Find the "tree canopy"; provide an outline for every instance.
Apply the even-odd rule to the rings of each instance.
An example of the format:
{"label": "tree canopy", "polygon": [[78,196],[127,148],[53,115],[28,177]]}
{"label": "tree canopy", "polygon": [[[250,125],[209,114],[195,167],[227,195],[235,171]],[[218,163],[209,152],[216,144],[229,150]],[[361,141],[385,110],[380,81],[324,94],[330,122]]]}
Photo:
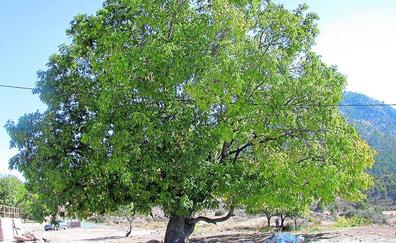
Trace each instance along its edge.
{"label": "tree canopy", "polygon": [[[6,126],[11,138],[11,145],[20,151],[11,159],[10,166],[23,172],[30,190],[36,192],[49,208],[57,209],[59,205],[65,206],[68,212],[82,217],[114,210],[123,205],[133,205],[137,213],[148,213],[153,206],[160,206],[170,218],[165,242],[184,242],[199,221],[215,222],[229,218],[234,207],[243,205],[248,197],[258,194],[269,199],[293,186],[295,192],[317,200],[332,201],[337,195],[357,200],[372,182],[366,171],[373,162],[373,152],[339,114],[337,107],[332,105],[340,102],[346,78],[334,68],[328,66],[311,50],[318,32],[316,25],[317,16],[307,11],[305,4],[292,11],[268,1],[226,0],[200,1],[174,0],[160,1],[123,0],[108,0],[94,16],[80,15],[75,17],[67,33],[72,39],[70,44],[60,46],[58,53],[50,57],[47,70],[39,72],[39,80],[35,91],[49,108],[45,111],[28,114],[20,118],[18,123],[10,122]],[[219,201],[225,202],[232,210],[226,217],[217,220],[195,216],[203,209],[217,207]]]}

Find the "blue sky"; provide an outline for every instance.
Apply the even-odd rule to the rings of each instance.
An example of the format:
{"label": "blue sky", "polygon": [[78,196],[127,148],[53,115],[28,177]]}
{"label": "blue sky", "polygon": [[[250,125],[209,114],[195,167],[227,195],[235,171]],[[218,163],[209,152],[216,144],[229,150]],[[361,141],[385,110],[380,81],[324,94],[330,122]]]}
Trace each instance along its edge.
{"label": "blue sky", "polygon": [[[396,103],[396,95],[392,94],[396,87],[393,74],[396,52],[396,0],[335,0],[331,1],[319,0],[274,0],[274,2],[282,3],[291,9],[304,2],[310,6],[310,10],[317,13],[320,17],[319,27],[321,31],[315,50],[322,55],[324,60],[330,64],[337,64],[341,72],[347,75],[348,79],[347,89],[360,92],[390,103]],[[0,15],[0,84],[34,87],[37,78],[36,73],[39,69],[44,70],[49,56],[57,50],[57,46],[68,41],[64,33],[73,17],[79,13],[93,14],[102,4],[102,0],[1,0]],[[46,109],[36,95],[32,95],[30,91],[0,88],[0,173],[7,173],[8,160],[14,152],[9,149],[9,138],[3,127],[7,120],[17,120],[22,114]]]}
{"label": "blue sky", "polygon": [[[73,17],[79,13],[86,13],[93,14],[102,5],[102,1],[98,0],[39,0],[35,1],[31,0],[1,0],[0,13],[0,84],[16,85],[21,86],[34,87],[37,80],[36,71],[44,69],[50,55],[57,51],[57,47],[61,44],[67,42],[65,31]],[[0,88],[0,173],[7,173],[8,160],[14,152],[9,149],[9,138],[4,128],[4,125],[8,119],[17,120],[21,115],[39,110],[44,110],[45,106],[41,103],[37,95],[33,95],[30,91]]]}

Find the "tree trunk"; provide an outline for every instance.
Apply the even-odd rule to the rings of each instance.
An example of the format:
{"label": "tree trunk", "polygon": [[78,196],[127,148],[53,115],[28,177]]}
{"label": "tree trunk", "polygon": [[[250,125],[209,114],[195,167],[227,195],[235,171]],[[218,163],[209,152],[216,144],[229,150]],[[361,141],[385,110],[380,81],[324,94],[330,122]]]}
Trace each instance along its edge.
{"label": "tree trunk", "polygon": [[267,216],[267,226],[270,227],[271,221],[270,223],[271,219],[271,216]]}
{"label": "tree trunk", "polygon": [[281,218],[281,226],[283,229],[284,225],[284,222],[286,218],[286,215],[281,214],[280,216]]}
{"label": "tree trunk", "polygon": [[127,237],[131,234],[132,228],[132,220],[134,219],[130,219],[127,215],[126,219],[127,218],[129,224],[129,228],[128,232],[127,232],[125,237]]}
{"label": "tree trunk", "polygon": [[195,223],[190,223],[190,218],[186,217],[176,216],[171,216],[168,223],[165,236],[165,243],[185,243],[188,239],[188,238],[192,233],[194,231]]}
{"label": "tree trunk", "polygon": [[165,243],[185,243],[188,239],[189,236],[193,233],[196,223],[201,221],[213,224],[215,224],[219,222],[223,222],[227,220],[231,217],[235,215],[233,214],[234,210],[234,207],[231,207],[229,213],[223,217],[217,218],[209,218],[204,216],[200,216],[195,218],[171,215],[168,223],[165,235]]}
{"label": "tree trunk", "polygon": [[295,218],[293,219],[294,223],[294,230],[297,230],[297,225],[298,227],[297,222],[297,218]]}

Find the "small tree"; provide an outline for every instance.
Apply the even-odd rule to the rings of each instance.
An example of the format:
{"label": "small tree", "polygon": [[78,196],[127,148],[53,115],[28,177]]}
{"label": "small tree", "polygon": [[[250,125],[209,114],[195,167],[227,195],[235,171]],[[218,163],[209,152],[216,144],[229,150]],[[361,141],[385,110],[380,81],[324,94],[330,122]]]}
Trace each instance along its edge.
{"label": "small tree", "polygon": [[304,214],[305,216],[308,211],[309,213],[309,208],[307,207],[299,207],[301,206],[289,209],[288,213],[287,214],[289,218],[293,220],[294,224],[294,229],[297,230],[298,228],[298,219],[304,218]]}
{"label": "small tree", "polygon": [[[48,108],[45,112],[28,114],[20,118],[18,123],[9,122],[6,127],[11,137],[11,145],[20,151],[10,160],[10,167],[22,171],[30,188],[49,209],[56,210],[59,205],[65,205],[68,213],[82,217],[116,210],[121,206],[133,204],[137,213],[148,214],[153,206],[161,206],[169,219],[164,242],[185,242],[198,222],[218,223],[232,217],[234,208],[243,204],[246,198],[254,194],[273,198],[284,189],[288,190],[293,177],[299,189],[305,184],[310,197],[331,199],[340,194],[356,197],[369,186],[371,180],[365,171],[372,165],[373,153],[339,114],[336,104],[340,102],[346,79],[333,67],[326,66],[312,50],[317,32],[315,14],[307,13],[305,4],[293,11],[267,1],[224,0],[204,1],[171,0],[167,1],[107,0],[95,16],[79,15],[74,19],[68,32],[72,43],[60,47],[59,52],[51,57],[46,71],[40,72],[36,91]],[[206,208],[216,208],[221,199],[230,210],[226,216],[213,219],[195,214]],[[291,176],[284,178],[278,176],[278,171],[289,171]]]}
{"label": "small tree", "polygon": [[114,212],[110,213],[113,215],[121,217],[125,217],[127,219],[128,225],[129,227],[127,232],[126,233],[125,237],[127,237],[131,234],[132,230],[132,223],[136,213],[135,207],[134,207],[132,203],[131,205],[122,206]]}
{"label": "small tree", "polygon": [[277,215],[278,215],[278,213],[277,209],[274,209],[266,206],[261,205],[261,206],[257,208],[251,207],[247,208],[247,212],[251,214],[262,214],[266,217],[267,223],[267,227],[270,227],[271,225],[271,218]]}

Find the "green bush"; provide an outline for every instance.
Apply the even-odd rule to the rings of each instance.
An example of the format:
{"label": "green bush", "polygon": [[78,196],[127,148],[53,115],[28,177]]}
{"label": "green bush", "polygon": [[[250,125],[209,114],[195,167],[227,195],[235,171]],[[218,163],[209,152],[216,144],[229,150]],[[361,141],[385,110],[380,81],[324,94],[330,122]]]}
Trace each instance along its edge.
{"label": "green bush", "polygon": [[363,217],[357,216],[353,216],[349,218],[341,216],[340,216],[336,218],[336,226],[339,227],[351,227],[363,225],[370,224],[371,222],[371,221]]}
{"label": "green bush", "polygon": [[356,210],[352,210],[348,212],[348,215],[351,217],[356,217],[363,218],[372,223],[377,224],[385,224],[387,223],[387,219],[386,215],[383,214],[381,209],[380,208],[376,208],[374,209]]}

